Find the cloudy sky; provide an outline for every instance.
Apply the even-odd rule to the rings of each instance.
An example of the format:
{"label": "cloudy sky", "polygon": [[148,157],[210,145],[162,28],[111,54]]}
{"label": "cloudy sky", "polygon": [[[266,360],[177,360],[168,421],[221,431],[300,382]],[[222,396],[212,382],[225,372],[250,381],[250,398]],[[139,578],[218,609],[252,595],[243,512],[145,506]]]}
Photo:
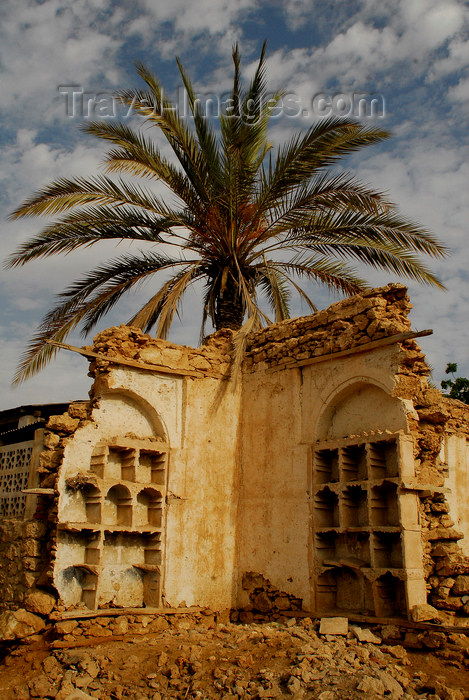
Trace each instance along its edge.
{"label": "cloudy sky", "polygon": [[[2,224],[0,256],[3,260],[17,245],[40,229],[40,219],[7,222],[8,213],[36,189],[59,176],[91,175],[99,169],[103,151],[99,143],[80,132],[79,125],[89,117],[114,118],[111,95],[115,89],[137,85],[133,63],[140,58],[161,78],[169,94],[177,98],[180,85],[174,59],[177,54],[192,76],[201,95],[220,96],[230,86],[232,44],[240,43],[247,74],[265,38],[268,42],[268,77],[272,89],[281,88],[290,96],[290,110],[274,121],[272,139],[277,143],[331,110],[357,110],[357,98],[364,98],[361,118],[393,131],[393,140],[355,155],[347,164],[362,180],[389,194],[402,212],[431,230],[451,249],[450,257],[433,265],[448,289],[444,292],[409,283],[414,309],[412,318],[414,329],[434,328],[434,335],[421,341],[438,384],[448,361],[457,361],[461,374],[469,376],[468,350],[469,260],[468,234],[469,132],[469,26],[467,6],[462,0],[336,0],[325,3],[318,0],[197,0],[3,0],[0,7],[1,132],[0,201]],[[0,346],[0,408],[86,397],[90,385],[85,359],[63,350],[49,368],[16,389],[9,387],[17,361],[32,332],[58,292],[80,273],[112,254],[112,247],[32,263],[19,270],[1,271]],[[172,341],[197,344],[200,310],[196,293],[187,300],[182,322],[175,325]],[[121,304],[101,327],[125,323],[145,291]],[[310,290],[320,307],[336,300],[326,292]],[[370,282],[384,285],[391,277],[372,272]],[[68,342],[81,346],[85,341],[77,334]],[[298,303],[295,313],[305,313]],[[369,115],[374,98],[374,116]]]}

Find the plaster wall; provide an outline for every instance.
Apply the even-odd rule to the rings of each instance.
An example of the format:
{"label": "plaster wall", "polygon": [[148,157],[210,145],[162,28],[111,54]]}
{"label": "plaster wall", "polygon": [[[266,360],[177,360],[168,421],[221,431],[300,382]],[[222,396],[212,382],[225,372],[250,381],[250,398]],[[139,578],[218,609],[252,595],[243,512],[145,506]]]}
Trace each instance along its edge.
{"label": "plaster wall", "polygon": [[240,493],[238,551],[239,592],[238,605],[243,606],[248,603],[247,592],[240,586],[243,573],[251,571],[261,573],[275,588],[302,598],[307,608],[309,593],[308,547],[309,539],[309,491],[308,446],[301,444],[301,404],[302,384],[300,370],[295,370],[267,375],[258,372],[245,377],[241,418],[242,462]]}
{"label": "plaster wall", "polygon": [[[315,609],[313,582],[316,576],[313,543],[312,448],[316,442],[358,436],[401,434],[407,437],[398,447],[401,452],[399,462],[406,476],[414,476],[411,440],[406,413],[413,411],[411,403],[394,397],[395,379],[399,364],[399,348],[391,346],[344,358],[327,360],[305,367],[273,372],[254,372],[244,376],[241,426],[242,444],[242,474],[240,492],[238,554],[239,590],[238,605],[248,604],[247,593],[242,587],[243,573],[253,571],[262,574],[274,587],[303,599],[305,609]],[[409,576],[415,577],[414,594],[407,603],[416,604],[425,601],[425,586],[420,562],[422,556],[418,530],[417,498],[415,494],[400,495],[400,508],[410,534],[406,537],[407,551],[404,555]],[[243,532],[249,533],[249,537],[242,537]]]}
{"label": "plaster wall", "polygon": [[469,444],[466,435],[450,435],[446,437],[442,452],[443,461],[447,467],[447,476],[445,480],[445,487],[449,489],[447,500],[449,507],[449,512],[456,528],[464,535],[459,544],[465,556],[469,556]]}
{"label": "plaster wall", "polygon": [[[81,491],[67,488],[67,480],[89,471],[97,446],[135,444],[143,449],[166,454],[166,484],[152,487],[164,496],[161,540],[161,566],[156,567],[161,573],[161,602],[170,606],[203,604],[218,609],[232,605],[235,516],[234,484],[236,479],[237,423],[239,392],[233,391],[225,381],[226,392],[219,396],[220,381],[208,378],[202,380],[151,374],[117,367],[98,378],[95,387],[98,406],[93,410],[92,421],[77,430],[66,446],[58,481],[60,495],[58,511],[59,529],[68,531],[87,518]],[[112,546],[119,565],[105,567],[100,579],[100,592],[94,605],[110,602],[128,606],[141,604],[146,579],[137,572],[146,568],[141,538],[150,535],[137,511],[137,493],[142,486],[125,484],[134,501],[132,523],[117,528]],[[81,547],[76,534],[62,535],[60,534],[55,563],[55,584],[65,604],[76,604],[80,586],[70,573]],[[104,498],[102,517],[106,522],[114,506]],[[81,567],[81,576],[93,575],[94,567]],[[104,564],[110,550],[104,546],[100,564]]]}
{"label": "plaster wall", "polygon": [[309,444],[317,440],[339,438],[371,431],[386,430],[394,433],[400,430],[408,431],[408,424],[406,419],[407,407],[406,403],[392,396],[399,364],[399,350],[394,345],[335,360],[326,361],[304,368],[303,398],[301,415],[302,431],[301,440]]}
{"label": "plaster wall", "polygon": [[233,573],[235,553],[237,491],[238,473],[238,423],[240,392],[227,382],[207,378],[203,380],[185,379],[183,448],[171,455],[168,489],[165,591],[165,601],[172,606],[177,606],[184,602],[188,605],[208,605],[214,609],[226,609],[233,605]]}

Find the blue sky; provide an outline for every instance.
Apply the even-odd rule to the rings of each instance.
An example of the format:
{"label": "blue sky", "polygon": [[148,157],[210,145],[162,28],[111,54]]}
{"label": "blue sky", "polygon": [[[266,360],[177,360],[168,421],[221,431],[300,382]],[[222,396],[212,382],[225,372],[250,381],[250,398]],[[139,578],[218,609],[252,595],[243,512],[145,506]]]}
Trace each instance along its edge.
{"label": "blue sky", "polygon": [[[2,225],[0,256],[3,260],[21,242],[39,230],[40,219],[7,222],[7,214],[36,189],[59,176],[91,175],[98,171],[103,152],[99,143],[80,132],[78,127],[87,114],[76,105],[67,115],[67,91],[85,92],[85,102],[105,109],[114,90],[138,84],[133,65],[140,58],[161,78],[170,94],[175,95],[180,83],[174,58],[178,54],[201,94],[220,95],[230,86],[232,46],[238,40],[247,76],[265,38],[268,42],[268,76],[271,89],[283,88],[299,108],[300,116],[284,115],[273,122],[272,139],[276,144],[310,124],[330,102],[332,110],[346,109],[354,95],[375,96],[380,107],[377,117],[361,117],[394,132],[392,140],[354,155],[346,165],[365,182],[389,194],[402,212],[430,229],[452,250],[449,258],[431,265],[447,286],[447,292],[408,283],[413,303],[412,321],[415,329],[434,328],[434,335],[421,341],[438,385],[448,361],[457,361],[461,374],[468,376],[469,255],[467,246],[469,165],[468,127],[469,115],[469,18],[466,4],[457,0],[339,0],[326,3],[313,0],[254,1],[250,0],[142,0],[110,2],[106,0],[4,0],[0,8],[1,131],[0,202]],[[62,351],[48,369],[16,389],[9,387],[16,363],[32,332],[58,292],[80,273],[113,254],[111,245],[67,257],[35,262],[19,270],[1,271],[0,344],[0,407],[86,397],[90,385],[85,359]],[[198,344],[200,309],[196,293],[187,298],[181,323],[177,323],[170,338],[176,342]],[[146,291],[142,290],[121,304],[100,327],[125,323]],[[321,307],[336,299],[327,292],[309,290]],[[372,284],[384,284],[393,277],[375,272],[368,275]],[[68,341],[79,346],[86,342],[77,334]],[[295,314],[306,313],[297,303]]]}

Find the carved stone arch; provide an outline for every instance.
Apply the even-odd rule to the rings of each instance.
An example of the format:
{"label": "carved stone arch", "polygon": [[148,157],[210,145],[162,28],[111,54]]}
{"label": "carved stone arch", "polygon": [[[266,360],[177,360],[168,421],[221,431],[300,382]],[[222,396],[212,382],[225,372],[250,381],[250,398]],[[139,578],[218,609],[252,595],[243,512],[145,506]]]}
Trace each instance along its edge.
{"label": "carved stone arch", "polygon": [[318,418],[315,429],[315,437],[319,440],[344,438],[349,435],[357,435],[366,432],[387,430],[392,432],[407,431],[407,424],[405,408],[402,402],[397,398],[392,396],[386,386],[375,379],[367,377],[353,377],[332,390],[326,400]]}

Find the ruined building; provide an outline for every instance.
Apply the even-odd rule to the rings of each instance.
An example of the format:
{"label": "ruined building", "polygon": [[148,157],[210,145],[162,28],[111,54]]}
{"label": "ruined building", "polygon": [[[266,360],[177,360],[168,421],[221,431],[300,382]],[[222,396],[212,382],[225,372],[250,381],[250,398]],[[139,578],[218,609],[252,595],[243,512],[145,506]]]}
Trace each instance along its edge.
{"label": "ruined building", "polygon": [[275,615],[298,608],[319,613],[364,613],[380,617],[407,616],[427,602],[436,608],[442,622],[464,624],[469,617],[469,505],[467,496],[469,407],[446,398],[428,384],[429,370],[407,318],[410,305],[404,286],[390,285],[336,303],[315,315],[281,322],[248,336],[244,362],[237,381],[230,379],[232,332],[223,330],[209,337],[200,349],[178,346],[124,326],[99,333],[92,347],[81,350],[89,359],[93,383],[90,402],[73,402],[63,414],[50,416],[44,428],[35,431],[36,470],[26,458],[14,469],[24,497],[12,510],[9,483],[14,445],[0,446],[1,508],[0,574],[4,609],[22,609],[42,591],[56,609],[203,606]]}

